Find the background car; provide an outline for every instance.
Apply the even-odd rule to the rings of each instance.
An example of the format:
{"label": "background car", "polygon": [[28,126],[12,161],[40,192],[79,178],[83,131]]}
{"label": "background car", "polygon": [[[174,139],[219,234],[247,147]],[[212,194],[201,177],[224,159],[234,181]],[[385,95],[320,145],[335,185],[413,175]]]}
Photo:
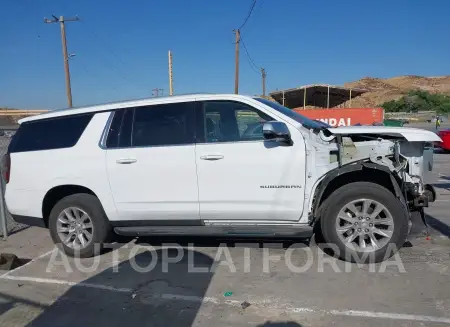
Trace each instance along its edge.
{"label": "background car", "polygon": [[438,132],[439,137],[442,139],[442,142],[438,142],[434,145],[444,150],[445,151],[450,151],[450,129],[446,129],[448,130],[442,130]]}

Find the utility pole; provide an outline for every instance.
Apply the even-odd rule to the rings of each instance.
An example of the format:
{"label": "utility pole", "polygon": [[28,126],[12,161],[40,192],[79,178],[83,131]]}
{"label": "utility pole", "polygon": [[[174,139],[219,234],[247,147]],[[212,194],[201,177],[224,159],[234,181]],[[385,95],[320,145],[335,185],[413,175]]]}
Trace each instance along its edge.
{"label": "utility pole", "polygon": [[173,96],[173,80],[172,63],[172,54],[170,50],[169,49],[168,56],[168,62],[169,68],[168,66],[169,72],[169,95]]}
{"label": "utility pole", "polygon": [[264,98],[266,95],[266,76],[267,76],[266,72],[264,68],[261,68],[262,80],[262,93]]}
{"label": "utility pole", "polygon": [[69,61],[68,63],[69,58],[67,50],[67,46],[65,26],[65,22],[78,21],[79,19],[78,17],[68,18],[64,18],[64,16],[57,17],[52,14],[53,19],[44,18],[44,23],[55,23],[59,22],[61,30],[62,46],[64,62],[65,75],[66,85],[66,92],[68,103],[68,107],[71,108],[72,106],[72,98],[70,78]]}
{"label": "utility pole", "polygon": [[159,88],[155,88],[151,90],[153,91],[152,95],[153,93],[153,97],[159,97],[159,92],[161,92],[161,96],[163,95],[163,91],[165,90]]}
{"label": "utility pole", "polygon": [[235,94],[238,94],[239,86],[239,49],[240,35],[240,31],[238,28],[237,30],[233,30],[235,34],[236,38],[235,45]]}

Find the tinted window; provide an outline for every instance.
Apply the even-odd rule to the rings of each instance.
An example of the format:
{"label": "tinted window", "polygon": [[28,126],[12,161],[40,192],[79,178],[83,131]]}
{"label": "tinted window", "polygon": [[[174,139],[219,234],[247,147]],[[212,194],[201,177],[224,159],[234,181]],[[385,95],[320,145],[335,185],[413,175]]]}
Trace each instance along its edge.
{"label": "tinted window", "polygon": [[110,128],[108,132],[106,143],[106,147],[109,148],[113,148],[118,146],[119,132],[121,127],[124,111],[122,110],[118,110],[114,112],[113,113],[113,119],[111,123]]}
{"label": "tinted window", "polygon": [[264,140],[262,129],[263,124],[267,121],[274,120],[273,118],[258,110],[250,106],[241,103],[229,101],[212,101],[203,103],[205,132],[207,142],[232,142],[241,141]]}
{"label": "tinted window", "polygon": [[118,146],[121,147],[130,147],[131,145],[131,137],[133,121],[134,109],[132,108],[128,108],[130,109],[126,109],[123,118],[119,135]]}
{"label": "tinted window", "polygon": [[242,109],[236,109],[235,113],[241,140],[260,140],[264,139],[263,134],[263,126],[266,121],[273,120],[271,117],[267,116],[256,110]]}
{"label": "tinted window", "polygon": [[85,115],[69,116],[33,121],[21,124],[20,128],[14,137],[14,141],[11,145],[10,152],[18,152],[44,150],[66,148],[74,146],[77,142],[93,116],[93,114],[83,114]]}
{"label": "tinted window", "polygon": [[171,103],[173,104],[156,105],[145,107],[135,108],[133,128],[132,129],[132,146],[148,146],[175,145],[190,144],[194,143],[194,133],[193,110],[192,103]]}
{"label": "tinted window", "polygon": [[127,147],[131,146],[131,139],[132,121],[134,110],[133,108],[124,109],[115,111],[114,114],[113,119],[111,123],[106,142],[106,147],[108,148]]}

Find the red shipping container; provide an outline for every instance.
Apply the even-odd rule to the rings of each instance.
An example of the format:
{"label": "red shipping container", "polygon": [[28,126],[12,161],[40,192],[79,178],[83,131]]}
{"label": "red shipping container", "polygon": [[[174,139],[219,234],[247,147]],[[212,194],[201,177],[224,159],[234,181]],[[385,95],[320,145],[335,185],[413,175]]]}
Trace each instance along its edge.
{"label": "red shipping container", "polygon": [[384,108],[337,108],[333,109],[292,109],[305,117],[322,121],[334,127],[343,126],[350,126],[358,124],[365,125],[371,125],[376,122],[383,122],[384,116]]}

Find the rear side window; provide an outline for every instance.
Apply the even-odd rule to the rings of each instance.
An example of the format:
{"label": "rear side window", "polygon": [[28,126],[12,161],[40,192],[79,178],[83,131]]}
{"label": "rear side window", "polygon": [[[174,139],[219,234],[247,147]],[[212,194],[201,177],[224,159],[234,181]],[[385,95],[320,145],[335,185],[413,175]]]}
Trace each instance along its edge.
{"label": "rear side window", "polygon": [[132,129],[132,147],[147,146],[178,145],[194,143],[195,130],[194,121],[194,112],[193,103],[172,103],[170,104],[165,104],[142,107],[135,108],[133,128]]}
{"label": "rear side window", "polygon": [[21,124],[19,129],[10,145],[9,153],[20,152],[55,149],[68,148],[74,146],[78,141],[94,114],[82,114],[84,115],[67,116],[28,122]]}

